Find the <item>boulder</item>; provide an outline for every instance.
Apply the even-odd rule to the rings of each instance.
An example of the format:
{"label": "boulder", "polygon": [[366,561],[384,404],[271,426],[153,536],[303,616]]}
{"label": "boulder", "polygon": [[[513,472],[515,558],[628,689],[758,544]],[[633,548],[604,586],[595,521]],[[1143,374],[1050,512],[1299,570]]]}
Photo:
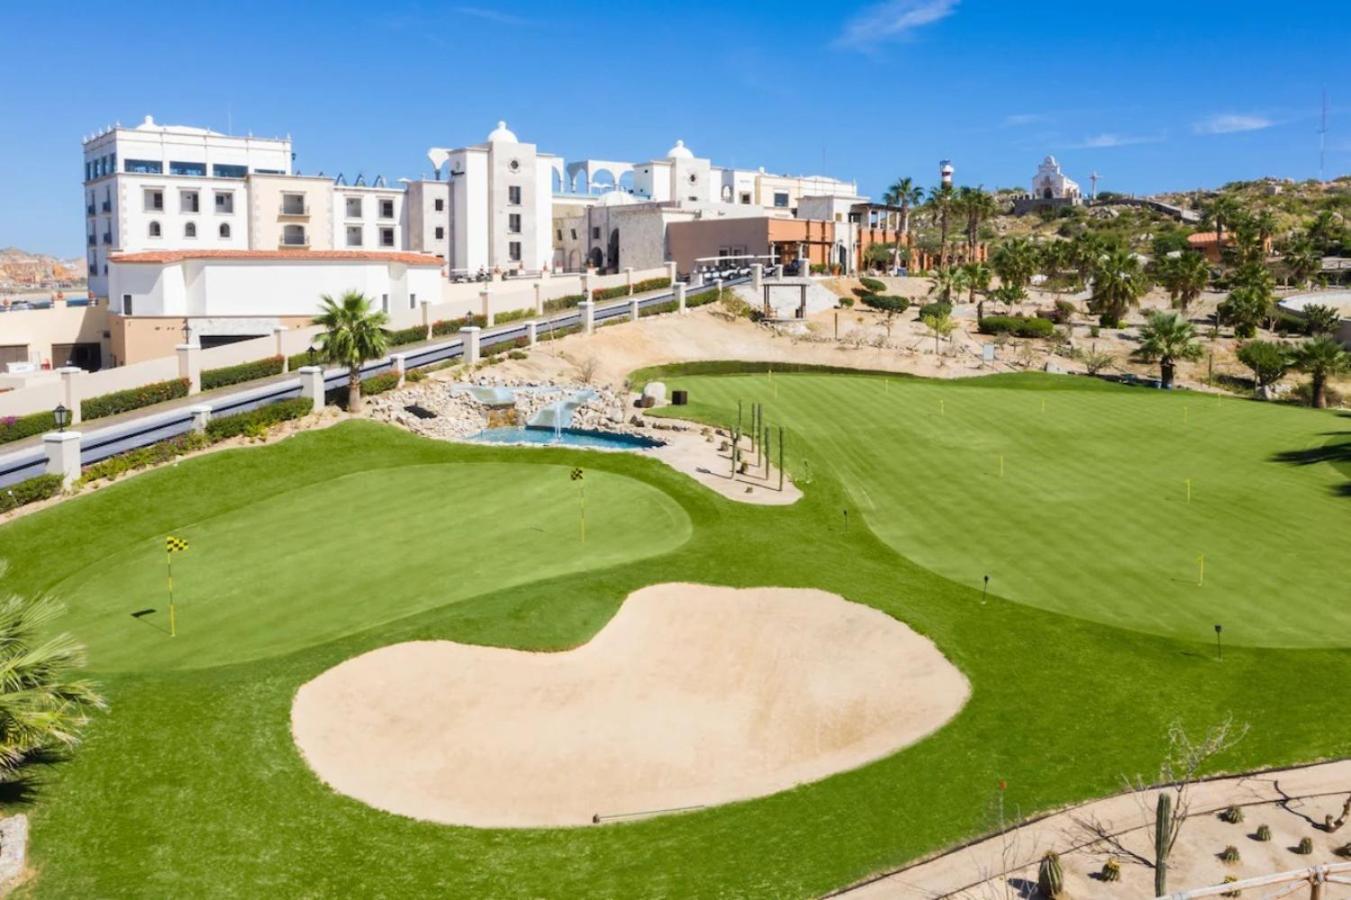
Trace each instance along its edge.
{"label": "boulder", "polygon": [[655,406],[665,403],[667,395],[666,385],[661,382],[650,382],[644,386],[642,394],[645,408]]}

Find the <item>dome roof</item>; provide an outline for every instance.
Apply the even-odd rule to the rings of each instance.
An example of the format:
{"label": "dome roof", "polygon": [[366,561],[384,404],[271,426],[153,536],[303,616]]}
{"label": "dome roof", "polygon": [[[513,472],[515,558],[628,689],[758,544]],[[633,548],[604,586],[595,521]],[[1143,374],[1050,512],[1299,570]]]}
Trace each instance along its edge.
{"label": "dome roof", "polygon": [[505,121],[499,121],[496,128],[487,136],[487,143],[504,142],[518,143],[517,136],[506,127]]}
{"label": "dome roof", "polygon": [[666,155],[667,159],[694,159],[693,153],[684,145],[683,140],[677,140],[676,145],[670,149]]}
{"label": "dome roof", "polygon": [[623,190],[611,190],[599,195],[596,202],[601,206],[611,206],[630,205],[638,202],[631,194]]}

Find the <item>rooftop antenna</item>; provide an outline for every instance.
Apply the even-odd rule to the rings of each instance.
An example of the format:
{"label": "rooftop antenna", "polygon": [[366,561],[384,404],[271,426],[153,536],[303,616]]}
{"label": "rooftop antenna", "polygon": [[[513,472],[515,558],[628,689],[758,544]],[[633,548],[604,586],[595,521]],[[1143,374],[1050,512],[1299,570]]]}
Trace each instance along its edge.
{"label": "rooftop antenna", "polygon": [[1097,192],[1097,183],[1100,177],[1095,169],[1090,175],[1091,189],[1091,200],[1096,202]]}
{"label": "rooftop antenna", "polygon": [[1327,127],[1327,95],[1326,86],[1324,86],[1322,92],[1322,99],[1321,122],[1319,132],[1319,148],[1320,152],[1319,169],[1319,182],[1324,181],[1325,163],[1325,151]]}

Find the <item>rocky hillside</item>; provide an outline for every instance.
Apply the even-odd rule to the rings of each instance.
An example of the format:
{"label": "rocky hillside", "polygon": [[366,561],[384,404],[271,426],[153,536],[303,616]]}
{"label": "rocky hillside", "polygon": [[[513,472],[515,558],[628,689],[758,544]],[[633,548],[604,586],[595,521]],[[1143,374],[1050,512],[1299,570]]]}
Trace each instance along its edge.
{"label": "rocky hillside", "polygon": [[86,263],[83,258],[61,259],[44,254],[32,253],[14,247],[0,248],[0,289],[10,290],[73,286],[84,282],[86,278]]}

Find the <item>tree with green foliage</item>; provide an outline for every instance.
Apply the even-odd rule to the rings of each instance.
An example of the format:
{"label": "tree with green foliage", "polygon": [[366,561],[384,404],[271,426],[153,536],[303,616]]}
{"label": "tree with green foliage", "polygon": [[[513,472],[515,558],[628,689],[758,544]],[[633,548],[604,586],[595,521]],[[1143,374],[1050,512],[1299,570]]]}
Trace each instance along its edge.
{"label": "tree with green foliage", "polygon": [[948,240],[951,216],[954,210],[956,192],[951,184],[943,183],[931,189],[925,202],[926,207],[939,229],[939,269],[946,269],[948,262]]}
{"label": "tree with green foliage", "polygon": [[960,269],[954,268],[940,269],[934,274],[929,292],[929,296],[937,296],[942,302],[950,304],[953,302],[953,294],[958,292],[962,289],[964,284]]}
{"label": "tree with green foliage", "polygon": [[1344,222],[1333,210],[1325,209],[1319,212],[1308,226],[1307,233],[1318,252],[1323,255],[1342,243],[1345,226]]}
{"label": "tree with green foliage", "polygon": [[1292,284],[1306,286],[1322,269],[1322,255],[1318,250],[1313,241],[1305,232],[1296,235],[1284,251],[1282,262]]}
{"label": "tree with green foliage", "polygon": [[[993,272],[989,265],[983,262],[969,262],[961,267],[960,273],[962,284],[968,292],[969,302],[976,302],[978,322],[983,319],[984,305],[985,299],[989,292],[993,276]],[[976,300],[979,293],[980,299]]]}
{"label": "tree with green foliage", "polygon": [[1239,266],[1232,278],[1232,287],[1229,296],[1217,307],[1217,314],[1221,321],[1234,326],[1236,337],[1249,338],[1254,336],[1259,326],[1272,323],[1275,308],[1274,280],[1268,268],[1261,261],[1249,261]]}
{"label": "tree with green foliage", "polygon": [[1210,275],[1209,265],[1202,254],[1188,250],[1173,256],[1164,257],[1157,266],[1158,280],[1169,293],[1172,306],[1185,314],[1190,304],[1196,300],[1209,283]]}
{"label": "tree with green foliage", "polygon": [[965,229],[967,248],[967,261],[974,260],[976,247],[978,243],[980,225],[999,213],[999,205],[994,196],[980,187],[964,186],[958,189],[954,204],[955,210],[965,218]]}
{"label": "tree with green foliage", "polygon": [[387,352],[388,334],[385,328],[389,320],[384,312],[372,309],[372,301],[359,291],[347,291],[336,301],[328,295],[321,295],[321,312],[311,322],[323,329],[318,338],[319,348],[328,362],[348,367],[348,411],[356,413],[361,411],[361,366],[367,361],[381,357]]}
{"label": "tree with green foliage", "polygon": [[1092,293],[1088,302],[1089,310],[1098,315],[1102,324],[1111,327],[1118,327],[1127,311],[1136,305],[1149,288],[1150,282],[1137,256],[1125,249],[1119,247],[1109,251],[1099,262],[1092,281]]}
{"label": "tree with green foliage", "polygon": [[994,289],[989,295],[990,299],[1003,305],[1010,310],[1017,304],[1026,299],[1027,295],[1026,291],[1016,284],[1008,283],[1002,283],[999,287]]}
{"label": "tree with green foliage", "polygon": [[1177,313],[1156,312],[1150,316],[1140,333],[1140,343],[1132,355],[1141,361],[1150,362],[1156,361],[1160,364],[1161,386],[1165,389],[1172,389],[1177,361],[1199,359],[1203,354],[1203,348],[1196,338],[1194,326]]}
{"label": "tree with green foliage", "polygon": [[870,244],[863,253],[863,262],[865,267],[871,269],[886,269],[898,256],[898,244],[894,243]]}
{"label": "tree with green foliage", "polygon": [[1335,307],[1319,304],[1311,304],[1303,308],[1304,319],[1306,332],[1311,336],[1332,335],[1338,330],[1341,319],[1341,314]]}
{"label": "tree with green foliage", "polygon": [[901,235],[909,234],[911,208],[921,203],[924,198],[924,190],[909,177],[900,177],[887,190],[884,194],[884,202],[890,205],[899,206],[901,211]]}
{"label": "tree with green foliage", "polygon": [[1226,194],[1220,194],[1204,208],[1205,217],[1210,223],[1216,233],[1217,251],[1223,246],[1225,228],[1230,226],[1244,214],[1237,200]]}
{"label": "tree with green foliage", "polygon": [[951,335],[957,326],[948,313],[940,313],[938,314],[926,314],[921,317],[921,324],[933,335],[935,342],[935,354],[939,354],[940,344],[940,338],[944,339]]}
{"label": "tree with green foliage", "polygon": [[1288,346],[1279,342],[1254,340],[1243,343],[1239,348],[1237,354],[1238,360],[1253,372],[1256,385],[1256,395],[1262,399],[1269,399],[1272,387],[1284,376],[1294,362]]}
{"label": "tree with green foliage", "polygon": [[76,745],[92,711],[106,708],[106,703],[91,682],[71,677],[74,670],[84,666],[84,649],[67,634],[51,636],[50,626],[64,612],[61,606],[48,599],[33,600],[12,596],[0,603],[0,781],[12,781],[19,777],[25,763],[44,754],[67,750]]}
{"label": "tree with green foliage", "polygon": [[990,266],[999,277],[1002,285],[1015,287],[1023,291],[1029,286],[1038,266],[1038,252],[1036,246],[1028,239],[1019,237],[1004,240],[996,246],[990,257]]}
{"label": "tree with green foliage", "polygon": [[1351,369],[1351,355],[1346,352],[1336,340],[1331,337],[1324,335],[1307,340],[1296,349],[1294,356],[1294,367],[1310,376],[1310,392],[1312,405],[1317,408],[1325,408],[1327,404],[1327,383],[1330,378]]}

